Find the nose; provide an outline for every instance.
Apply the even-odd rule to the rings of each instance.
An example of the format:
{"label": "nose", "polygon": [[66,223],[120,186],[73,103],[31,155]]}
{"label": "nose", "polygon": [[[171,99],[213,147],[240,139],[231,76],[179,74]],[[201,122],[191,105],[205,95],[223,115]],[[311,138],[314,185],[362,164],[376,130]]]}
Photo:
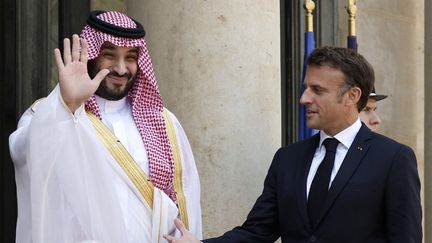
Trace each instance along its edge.
{"label": "nose", "polygon": [[370,111],[372,112],[370,122],[372,125],[376,125],[376,126],[380,124],[381,124],[381,120],[376,111]]}
{"label": "nose", "polygon": [[311,102],[311,95],[310,97],[308,89],[305,89],[303,92],[303,93],[300,98],[300,104],[304,105],[312,103]]}
{"label": "nose", "polygon": [[116,64],[115,66],[114,64],[113,70],[119,74],[120,76],[126,74],[128,72],[126,64],[124,60],[120,59],[119,59]]}

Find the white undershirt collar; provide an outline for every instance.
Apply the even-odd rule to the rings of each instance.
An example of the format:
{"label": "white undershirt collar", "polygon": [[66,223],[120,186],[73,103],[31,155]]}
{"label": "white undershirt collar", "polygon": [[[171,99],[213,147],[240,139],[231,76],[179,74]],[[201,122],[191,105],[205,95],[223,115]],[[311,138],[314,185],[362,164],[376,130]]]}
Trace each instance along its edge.
{"label": "white undershirt collar", "polygon": [[[346,148],[348,149],[351,145],[355,137],[360,129],[362,125],[360,119],[358,118],[352,125],[333,136],[335,138]],[[321,148],[323,141],[327,138],[331,137],[323,131],[321,129],[320,134],[319,150]]]}
{"label": "white undershirt collar", "polygon": [[102,112],[107,113],[111,113],[118,112],[123,109],[125,108],[127,102],[127,98],[126,96],[122,98],[119,100],[108,100],[104,98],[95,95],[97,103],[101,111]]}

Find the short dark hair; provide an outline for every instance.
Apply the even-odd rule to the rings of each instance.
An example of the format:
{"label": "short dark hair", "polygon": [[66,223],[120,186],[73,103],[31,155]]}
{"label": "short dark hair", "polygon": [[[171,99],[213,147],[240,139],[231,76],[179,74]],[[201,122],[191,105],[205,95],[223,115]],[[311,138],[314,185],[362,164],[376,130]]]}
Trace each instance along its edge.
{"label": "short dark hair", "polygon": [[341,95],[353,87],[359,87],[362,93],[359,101],[357,104],[358,111],[361,111],[366,105],[370,94],[373,88],[375,77],[373,68],[369,62],[361,55],[351,49],[338,47],[324,46],[325,47],[316,48],[310,55],[307,60],[307,65],[314,66],[326,66],[340,70],[345,75],[345,85],[340,88],[340,95]]}

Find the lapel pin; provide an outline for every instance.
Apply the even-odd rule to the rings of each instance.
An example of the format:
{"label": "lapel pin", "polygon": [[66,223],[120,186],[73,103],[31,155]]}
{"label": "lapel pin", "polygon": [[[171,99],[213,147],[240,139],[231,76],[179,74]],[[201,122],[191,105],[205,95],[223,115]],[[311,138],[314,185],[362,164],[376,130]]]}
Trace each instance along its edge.
{"label": "lapel pin", "polygon": [[358,150],[362,151],[363,148],[361,147],[357,147]]}

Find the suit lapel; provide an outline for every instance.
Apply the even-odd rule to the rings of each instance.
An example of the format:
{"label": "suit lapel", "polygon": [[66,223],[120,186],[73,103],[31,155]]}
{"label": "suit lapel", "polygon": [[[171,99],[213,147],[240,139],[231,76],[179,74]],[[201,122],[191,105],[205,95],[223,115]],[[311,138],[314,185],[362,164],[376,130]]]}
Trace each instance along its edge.
{"label": "suit lapel", "polygon": [[340,193],[354,173],[358,167],[368,150],[370,145],[368,141],[371,135],[371,131],[363,124],[359,131],[354,140],[348,151],[338,172],[336,176],[333,181],[326,199],[323,206],[322,213],[318,221],[318,225],[334,202]]}
{"label": "suit lapel", "polygon": [[319,142],[319,133],[304,142],[307,143],[306,149],[301,152],[304,152],[300,154],[300,158],[304,158],[304,160],[299,163],[299,170],[297,170],[297,177],[296,181],[297,189],[297,196],[298,206],[300,210],[301,217],[307,229],[310,231],[310,225],[307,208],[306,191],[307,178],[312,161],[315,151],[318,146]]}

